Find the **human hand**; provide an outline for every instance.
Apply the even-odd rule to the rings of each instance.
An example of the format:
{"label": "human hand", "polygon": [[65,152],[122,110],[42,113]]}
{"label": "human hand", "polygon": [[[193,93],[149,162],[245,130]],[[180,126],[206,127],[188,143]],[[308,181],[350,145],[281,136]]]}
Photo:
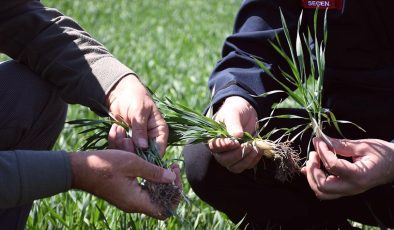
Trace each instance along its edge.
{"label": "human hand", "polygon": [[126,212],[133,213],[143,213],[154,218],[163,219],[167,217],[165,212],[156,204],[152,202],[148,192],[138,184],[137,177],[145,178],[146,180],[158,183],[174,183],[181,189],[180,171],[178,166],[173,166],[172,170],[167,170],[149,163],[133,153],[120,150],[101,150],[99,151],[94,151],[73,153],[69,154],[72,171],[72,188],[76,189],[80,189],[93,194],[107,201],[118,208]]}
{"label": "human hand", "polygon": [[148,148],[148,138],[154,138],[159,147],[160,154],[163,155],[167,146],[168,132],[168,127],[166,123],[152,99],[149,93],[136,76],[130,75],[120,80],[107,95],[107,102],[109,110],[116,119],[120,118],[130,126],[133,134],[132,137],[133,143],[143,149]]}
{"label": "human hand", "polygon": [[[334,199],[346,196],[356,195],[376,186],[388,183],[394,181],[394,144],[382,140],[374,139],[348,140],[342,140],[331,138],[327,138],[330,142],[331,147],[322,139],[318,138],[314,138],[313,142],[317,152],[311,152],[306,165],[301,171],[307,176],[308,183],[319,199]],[[351,157],[353,162],[343,159],[338,158],[337,154],[346,157]],[[325,168],[329,175],[322,170],[320,162],[323,162]],[[331,150],[334,149],[335,153]]]}
{"label": "human hand", "polygon": [[[241,144],[237,141],[229,138],[218,138],[212,140],[207,144],[219,164],[226,168],[233,173],[240,173],[247,169],[250,169],[255,167],[263,155],[258,152],[249,144]],[[237,138],[242,138],[244,132],[255,133],[257,118],[257,114],[254,108],[244,98],[237,96],[232,96],[227,98],[215,116],[215,120],[225,124],[230,135]]]}
{"label": "human hand", "polygon": [[135,153],[136,152],[134,144],[131,138],[127,137],[126,132],[126,130],[121,126],[114,123],[112,125],[108,135],[108,148],[111,149],[117,149],[124,150],[126,151]]}

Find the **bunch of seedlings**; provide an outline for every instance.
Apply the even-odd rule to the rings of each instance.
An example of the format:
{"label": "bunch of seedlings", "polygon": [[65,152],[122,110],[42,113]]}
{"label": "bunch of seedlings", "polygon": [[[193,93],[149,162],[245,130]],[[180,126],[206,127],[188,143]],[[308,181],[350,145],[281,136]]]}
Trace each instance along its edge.
{"label": "bunch of seedlings", "polygon": [[220,138],[229,138],[253,147],[258,152],[263,156],[262,160],[272,161],[275,165],[275,177],[282,182],[291,180],[292,177],[300,171],[300,159],[298,154],[291,146],[290,141],[282,141],[283,137],[275,140],[270,139],[271,135],[278,130],[272,130],[263,134],[265,126],[255,131],[258,135],[252,136],[249,132],[244,132],[243,138],[237,138],[230,135],[224,123],[214,120],[212,105],[208,110],[207,114],[204,115],[170,99],[167,98],[163,100],[157,100],[157,104],[162,112],[170,130],[169,141],[169,145],[183,145],[186,143],[192,144],[201,143],[207,143],[213,139]]}
{"label": "bunch of seedlings", "polygon": [[[97,150],[108,149],[109,145],[107,138],[112,125],[117,124],[125,129],[127,137],[131,137],[132,135],[131,130],[125,122],[121,120],[113,118],[113,115],[108,118],[98,119],[97,120],[87,119],[82,119],[66,122],[71,125],[72,125],[76,128],[84,128],[84,130],[79,133],[83,135],[87,134],[89,135],[85,140],[85,142],[81,148],[82,151],[91,150]],[[139,182],[143,189],[146,189],[153,203],[157,204],[160,208],[160,214],[164,217],[175,215],[175,208],[183,196],[182,189],[173,183],[168,183],[166,184],[153,182],[140,178]],[[166,169],[170,169],[170,165],[169,162],[163,161],[161,157],[156,142],[152,139],[148,139],[148,147],[146,150],[135,146],[136,154],[143,159],[151,163]]]}

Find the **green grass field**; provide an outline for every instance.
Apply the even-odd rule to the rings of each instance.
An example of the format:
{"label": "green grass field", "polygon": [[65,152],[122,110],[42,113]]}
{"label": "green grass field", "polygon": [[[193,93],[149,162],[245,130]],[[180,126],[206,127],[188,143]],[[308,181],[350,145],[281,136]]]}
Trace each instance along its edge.
{"label": "green grass field", "polygon": [[[209,93],[207,87],[207,82],[210,72],[220,56],[221,46],[226,36],[231,33],[234,17],[242,0],[235,0],[205,1],[196,1],[166,0],[162,1],[132,0],[91,1],[77,0],[47,0],[42,2],[48,6],[56,8],[68,16],[73,18],[87,31],[107,47],[117,58],[137,72],[145,84],[157,92],[197,109],[202,110],[209,100]],[[182,202],[178,210],[178,217],[173,217],[165,221],[158,221],[143,215],[123,213],[105,202],[83,192],[73,191],[35,202],[27,224],[27,229],[231,229],[235,227],[224,215],[214,210],[197,198],[191,190],[184,177],[185,192],[190,200],[190,204]],[[55,148],[71,151],[76,151],[81,144],[81,137],[77,135],[76,131],[66,126]],[[77,105],[69,106],[68,120],[95,116],[92,112]],[[168,158],[181,158],[179,148],[170,148],[167,154]]]}

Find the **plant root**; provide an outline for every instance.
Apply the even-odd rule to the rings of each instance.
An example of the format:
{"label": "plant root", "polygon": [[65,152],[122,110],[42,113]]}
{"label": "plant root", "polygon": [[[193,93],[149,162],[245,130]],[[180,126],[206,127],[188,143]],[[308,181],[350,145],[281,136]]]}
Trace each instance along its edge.
{"label": "plant root", "polygon": [[300,173],[301,166],[301,159],[298,152],[292,148],[290,141],[282,142],[274,142],[267,140],[263,140],[254,140],[251,144],[261,151],[263,155],[266,160],[272,160],[275,164],[276,167],[275,172],[275,178],[282,182],[287,182],[291,181],[294,176],[295,175]]}
{"label": "plant root", "polygon": [[158,183],[147,181],[143,182],[143,188],[147,190],[153,203],[158,205],[160,209],[160,215],[164,217],[168,217],[174,215],[176,211],[176,208],[181,199],[182,195],[182,189],[175,185],[171,183],[167,184]]}

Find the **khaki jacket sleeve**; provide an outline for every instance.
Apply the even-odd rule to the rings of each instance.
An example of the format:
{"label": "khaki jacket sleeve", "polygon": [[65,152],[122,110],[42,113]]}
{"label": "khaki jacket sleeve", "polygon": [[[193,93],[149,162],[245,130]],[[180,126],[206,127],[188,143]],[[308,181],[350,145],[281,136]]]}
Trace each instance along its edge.
{"label": "khaki jacket sleeve", "polygon": [[32,71],[58,88],[61,96],[68,103],[77,103],[88,107],[100,114],[105,114],[102,109],[105,104],[105,95],[119,79],[129,74],[135,73],[112,56],[104,46],[94,39],[73,20],[54,9],[45,8],[39,1],[5,0],[0,5],[0,52],[29,67]]}

